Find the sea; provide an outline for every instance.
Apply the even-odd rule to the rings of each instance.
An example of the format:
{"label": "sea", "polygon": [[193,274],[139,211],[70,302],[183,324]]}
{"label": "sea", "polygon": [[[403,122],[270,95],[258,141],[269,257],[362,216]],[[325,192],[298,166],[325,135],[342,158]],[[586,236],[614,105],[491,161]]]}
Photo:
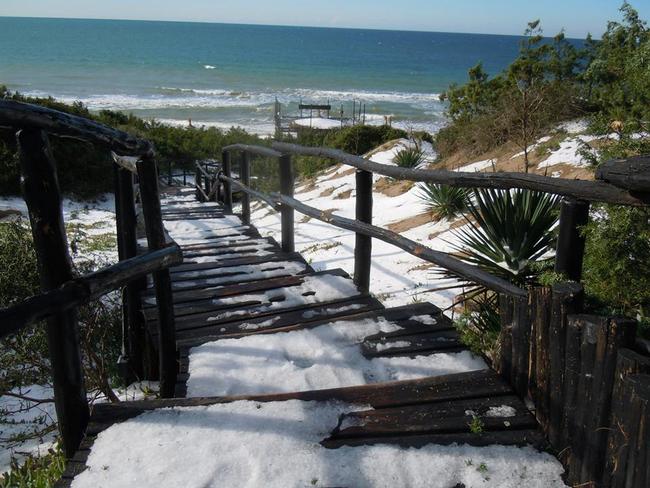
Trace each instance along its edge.
{"label": "sea", "polygon": [[438,96],[452,84],[466,82],[469,68],[481,61],[489,74],[497,74],[516,57],[521,37],[511,36],[404,31],[170,22],[24,18],[0,17],[0,84],[29,95],[51,96],[66,102],[81,101],[92,110],[114,109],[176,125],[201,125],[225,128],[237,126],[258,134],[272,134],[274,130],[274,104],[277,99],[285,115],[298,115],[298,104],[331,104],[334,115],[348,117],[361,106],[365,113],[367,123],[384,123],[388,115],[396,127],[434,132],[445,124],[445,106]]}

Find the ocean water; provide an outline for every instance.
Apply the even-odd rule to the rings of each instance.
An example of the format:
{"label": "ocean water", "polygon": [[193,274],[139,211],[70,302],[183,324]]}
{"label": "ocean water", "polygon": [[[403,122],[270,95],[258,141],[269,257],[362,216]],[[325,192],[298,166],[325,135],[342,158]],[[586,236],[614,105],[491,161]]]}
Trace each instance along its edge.
{"label": "ocean water", "polygon": [[330,103],[347,116],[351,115],[353,102],[365,104],[368,121],[382,122],[385,115],[391,115],[395,125],[434,132],[444,123],[444,107],[438,96],[451,84],[465,82],[469,68],[481,60],[489,73],[496,73],[505,67],[517,53],[520,37],[506,36],[367,30],[168,22],[6,18],[0,17],[0,83],[26,94],[53,96],[66,101],[80,100],[94,110],[115,109],[178,124],[192,123],[228,127],[236,125],[261,134],[273,133],[273,105],[276,98],[283,104],[283,112],[295,115],[298,103]]}

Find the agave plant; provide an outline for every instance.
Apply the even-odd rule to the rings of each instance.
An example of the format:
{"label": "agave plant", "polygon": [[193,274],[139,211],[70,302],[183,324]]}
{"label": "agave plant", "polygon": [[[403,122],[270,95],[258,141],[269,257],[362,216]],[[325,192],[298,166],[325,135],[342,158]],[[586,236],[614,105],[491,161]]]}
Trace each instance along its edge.
{"label": "agave plant", "polygon": [[455,234],[461,243],[457,250],[463,260],[495,275],[521,286],[534,282],[540,268],[534,264],[551,250],[555,240],[553,228],[557,221],[559,206],[559,198],[549,194],[521,189],[508,191],[504,190],[481,189],[472,191],[474,197],[466,200],[467,204],[469,226],[459,229]]}
{"label": "agave plant", "polygon": [[420,148],[419,144],[416,143],[411,146],[406,147],[398,151],[392,161],[398,166],[404,168],[416,168],[425,162],[425,152]]}
{"label": "agave plant", "polygon": [[432,214],[436,220],[440,220],[444,218],[450,220],[455,218],[465,211],[467,207],[467,203],[470,193],[468,189],[430,183],[421,183],[417,185],[419,191],[417,195],[423,202],[423,203]]}

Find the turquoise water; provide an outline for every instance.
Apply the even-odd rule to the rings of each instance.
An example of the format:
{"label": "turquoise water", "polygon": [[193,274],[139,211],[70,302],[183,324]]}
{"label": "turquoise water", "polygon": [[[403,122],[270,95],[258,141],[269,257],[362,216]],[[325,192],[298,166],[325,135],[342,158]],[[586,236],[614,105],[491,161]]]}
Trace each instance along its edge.
{"label": "turquoise water", "polygon": [[191,118],[193,122],[219,126],[239,125],[260,133],[272,132],[274,99],[278,98],[286,112],[294,112],[298,102],[321,103],[328,101],[338,108],[342,104],[347,115],[352,114],[352,100],[366,104],[369,121],[383,121],[383,115],[391,115],[398,126],[435,131],[443,122],[443,106],[436,96],[451,83],[465,81],[468,69],[480,60],[490,73],[498,72],[512,60],[518,49],[519,37],[503,36],[317,28],[164,22],[0,18],[0,83],[29,94],[50,95],[68,101],[81,100],[92,109],[111,108],[182,124]]}

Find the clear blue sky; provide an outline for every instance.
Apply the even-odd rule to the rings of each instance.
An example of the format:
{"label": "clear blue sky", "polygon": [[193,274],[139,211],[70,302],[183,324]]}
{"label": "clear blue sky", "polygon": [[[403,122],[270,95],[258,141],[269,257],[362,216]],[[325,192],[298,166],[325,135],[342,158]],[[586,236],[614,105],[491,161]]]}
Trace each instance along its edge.
{"label": "clear blue sky", "polygon": [[[521,34],[527,21],[541,18],[545,34],[552,35],[564,28],[570,37],[584,37],[588,31],[598,36],[604,31],[607,20],[618,19],[621,0],[391,0],[121,0],[0,0],[0,16],[19,16],[189,21],[343,27],[510,34]],[[650,18],[650,0],[631,0],[632,4],[645,20]]]}

